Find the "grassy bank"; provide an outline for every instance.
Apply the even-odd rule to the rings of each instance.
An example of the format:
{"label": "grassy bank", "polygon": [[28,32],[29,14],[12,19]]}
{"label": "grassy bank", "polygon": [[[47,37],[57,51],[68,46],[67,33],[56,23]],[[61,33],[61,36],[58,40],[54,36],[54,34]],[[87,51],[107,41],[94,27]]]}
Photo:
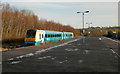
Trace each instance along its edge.
{"label": "grassy bank", "polygon": [[3,40],[2,43],[2,48],[12,49],[15,48],[23,47],[24,45],[24,39],[12,39],[10,40]]}

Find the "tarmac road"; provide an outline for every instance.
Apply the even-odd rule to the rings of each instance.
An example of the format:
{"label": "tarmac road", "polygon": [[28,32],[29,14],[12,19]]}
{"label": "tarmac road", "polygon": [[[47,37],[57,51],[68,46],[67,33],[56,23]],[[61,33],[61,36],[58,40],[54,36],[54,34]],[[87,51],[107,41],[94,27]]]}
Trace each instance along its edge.
{"label": "tarmac road", "polygon": [[[44,45],[34,46],[27,48],[21,48],[24,50],[17,50],[5,52],[3,52],[3,59],[2,68],[3,72],[118,72],[118,59],[120,58],[119,55],[118,48],[119,50],[118,43],[110,40],[106,38],[102,37],[102,40],[99,40],[99,37],[86,37],[85,39],[85,43],[82,43],[82,39],[81,38],[77,38],[70,40],[62,41],[58,42],[50,43]],[[22,54],[23,53],[25,54]]]}

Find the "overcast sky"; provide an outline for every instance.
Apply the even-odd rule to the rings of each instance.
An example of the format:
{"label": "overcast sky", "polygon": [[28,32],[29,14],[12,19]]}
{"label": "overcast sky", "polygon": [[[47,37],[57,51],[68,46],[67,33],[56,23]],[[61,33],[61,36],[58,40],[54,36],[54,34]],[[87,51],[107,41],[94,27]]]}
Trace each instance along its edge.
{"label": "overcast sky", "polygon": [[[24,1],[20,0],[17,0],[17,2],[14,0],[2,0],[2,2],[7,2],[13,7],[15,7],[19,9],[27,9],[32,10],[41,20],[41,18],[43,19],[52,20],[56,22],[58,22],[65,25],[70,25],[75,28],[82,28],[82,15],[80,14],[75,13],[78,11],[82,11],[82,12],[86,10],[89,10],[90,11],[89,14],[85,14],[85,23],[88,22],[88,23],[92,22],[91,26],[97,27],[97,26],[101,27],[112,26],[117,26],[118,24],[118,2],[93,2],[95,1],[87,2],[53,2],[55,1],[47,2],[48,1],[44,2],[35,2],[36,0],[32,1],[34,0],[22,0]],[[86,29],[88,26],[86,23],[85,25]],[[18,2],[21,1],[23,2]]]}

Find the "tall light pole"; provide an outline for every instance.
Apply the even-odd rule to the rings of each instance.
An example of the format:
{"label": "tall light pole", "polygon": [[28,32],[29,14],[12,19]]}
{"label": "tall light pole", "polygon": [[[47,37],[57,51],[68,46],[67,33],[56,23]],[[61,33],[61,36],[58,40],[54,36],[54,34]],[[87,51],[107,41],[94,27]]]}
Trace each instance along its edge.
{"label": "tall light pole", "polygon": [[90,29],[90,25],[93,23],[91,22],[90,23],[86,23],[88,26],[88,30],[89,36],[90,38],[90,31],[91,33]]}
{"label": "tall light pole", "polygon": [[83,12],[76,12],[78,13],[82,13],[82,18],[83,24],[83,28],[82,32],[83,30],[82,34],[83,38],[82,37],[83,41],[83,44],[85,42],[84,37],[84,17],[85,13],[89,13],[89,10],[87,10]]}

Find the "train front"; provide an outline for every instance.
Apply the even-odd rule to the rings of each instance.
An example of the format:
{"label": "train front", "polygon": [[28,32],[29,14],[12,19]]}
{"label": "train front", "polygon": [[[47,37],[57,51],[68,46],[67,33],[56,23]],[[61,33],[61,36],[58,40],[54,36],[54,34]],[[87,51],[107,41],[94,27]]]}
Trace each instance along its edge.
{"label": "train front", "polygon": [[25,41],[25,46],[34,45],[35,45],[36,41],[35,43],[36,30],[27,30]]}

